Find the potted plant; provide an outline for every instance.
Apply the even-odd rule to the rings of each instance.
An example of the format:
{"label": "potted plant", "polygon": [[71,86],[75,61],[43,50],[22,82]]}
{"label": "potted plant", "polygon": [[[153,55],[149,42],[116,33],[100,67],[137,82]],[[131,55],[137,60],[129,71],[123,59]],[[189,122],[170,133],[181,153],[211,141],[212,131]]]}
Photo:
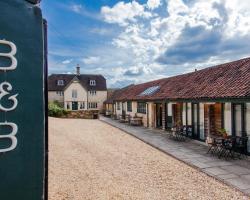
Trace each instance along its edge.
{"label": "potted plant", "polygon": [[220,129],[219,132],[223,138],[226,138],[224,139],[228,138],[228,136],[227,131],[223,128],[224,129]]}
{"label": "potted plant", "polygon": [[182,124],[181,120],[179,120],[176,122],[176,126],[177,130],[180,130],[182,126]]}

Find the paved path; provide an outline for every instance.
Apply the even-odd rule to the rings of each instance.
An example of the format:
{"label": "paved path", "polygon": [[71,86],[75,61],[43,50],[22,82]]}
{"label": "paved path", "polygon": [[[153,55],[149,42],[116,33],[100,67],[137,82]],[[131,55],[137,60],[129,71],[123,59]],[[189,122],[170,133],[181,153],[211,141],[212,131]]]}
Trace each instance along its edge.
{"label": "paved path", "polygon": [[186,142],[175,141],[167,137],[163,130],[151,130],[146,128],[140,127],[136,127],[125,124],[120,123],[117,121],[101,116],[100,120],[104,121],[132,135],[166,153],[186,163],[199,169],[207,174],[216,178],[232,186],[249,195],[250,193],[250,162],[249,158],[238,160],[230,160],[219,159],[206,153],[208,148],[204,143],[192,140],[184,141]]}

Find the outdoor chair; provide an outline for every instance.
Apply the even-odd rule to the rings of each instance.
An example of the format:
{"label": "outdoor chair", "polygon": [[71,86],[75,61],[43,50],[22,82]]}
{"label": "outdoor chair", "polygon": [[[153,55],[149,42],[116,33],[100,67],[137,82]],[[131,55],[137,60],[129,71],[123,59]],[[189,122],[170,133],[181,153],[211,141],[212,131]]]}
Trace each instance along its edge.
{"label": "outdoor chair", "polygon": [[175,128],[172,128],[171,133],[172,131],[171,135],[171,139],[172,138],[178,141],[184,141],[185,140],[185,136],[183,134],[182,128],[177,127],[173,127]]}
{"label": "outdoor chair", "polygon": [[187,137],[192,137],[192,126],[188,126],[186,127],[187,131]]}
{"label": "outdoor chair", "polygon": [[220,155],[221,152],[222,154],[223,148],[223,138],[220,138],[212,137],[208,139],[207,143],[209,147],[208,151],[206,152],[209,153],[210,151],[211,155]]}
{"label": "outdoor chair", "polygon": [[183,125],[185,126],[183,126],[181,132],[182,130],[182,135],[186,137],[188,137],[187,126]]}
{"label": "outdoor chair", "polygon": [[130,123],[131,117],[130,115],[126,115],[125,118],[125,123]]}
{"label": "outdoor chair", "polygon": [[235,141],[235,137],[230,137],[230,138],[222,140],[221,150],[220,151],[218,157],[221,158],[221,157],[228,158],[230,155],[232,159],[233,157],[234,159],[234,155]]}
{"label": "outdoor chair", "polygon": [[242,137],[236,136],[235,141],[234,151],[239,154],[239,158],[241,158],[242,155],[247,155],[247,147],[248,137]]}
{"label": "outdoor chair", "polygon": [[119,122],[121,123],[125,123],[126,121],[126,119],[125,114],[124,116],[123,114],[119,116]]}
{"label": "outdoor chair", "polygon": [[216,151],[217,147],[217,145],[215,141],[215,138],[209,138],[207,141],[208,146],[209,148],[207,152],[208,154],[210,152],[212,154]]}

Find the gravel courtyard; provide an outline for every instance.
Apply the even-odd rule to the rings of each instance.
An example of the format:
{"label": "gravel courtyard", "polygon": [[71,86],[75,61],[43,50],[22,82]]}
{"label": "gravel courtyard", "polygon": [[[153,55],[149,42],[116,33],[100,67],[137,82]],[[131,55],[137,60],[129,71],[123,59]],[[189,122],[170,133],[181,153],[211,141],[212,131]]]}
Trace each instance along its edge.
{"label": "gravel courtyard", "polygon": [[161,199],[166,200],[181,199],[188,199],[192,200],[203,199],[226,199],[249,199],[239,192],[190,167],[183,163],[163,153],[140,141],[120,130],[97,120],[67,119],[63,119],[49,118],[49,145],[50,149],[49,160],[49,200],[82,200],[89,199],[94,200],[99,199],[103,200],[110,199],[139,199],[146,200]]}

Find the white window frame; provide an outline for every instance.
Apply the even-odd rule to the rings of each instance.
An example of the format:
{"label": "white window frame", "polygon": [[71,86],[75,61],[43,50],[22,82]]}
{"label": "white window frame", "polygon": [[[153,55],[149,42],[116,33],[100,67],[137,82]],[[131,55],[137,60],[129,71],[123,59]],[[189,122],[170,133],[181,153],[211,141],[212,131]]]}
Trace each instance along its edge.
{"label": "white window frame", "polygon": [[89,102],[88,105],[89,108],[92,109],[97,109],[98,107],[98,103],[96,102]]}
{"label": "white window frame", "polygon": [[89,95],[93,95],[92,96],[96,95],[96,91],[95,90],[92,90],[88,92],[91,94]]}
{"label": "white window frame", "polygon": [[63,96],[64,95],[63,91],[57,91],[56,94],[60,96]]}
{"label": "white window frame", "polygon": [[77,91],[78,90],[74,89],[72,91],[72,98],[77,98]]}
{"label": "white window frame", "polygon": [[64,86],[64,80],[57,80],[57,85],[60,86]]}
{"label": "white window frame", "polygon": [[90,86],[96,86],[96,81],[94,80],[90,80]]}

